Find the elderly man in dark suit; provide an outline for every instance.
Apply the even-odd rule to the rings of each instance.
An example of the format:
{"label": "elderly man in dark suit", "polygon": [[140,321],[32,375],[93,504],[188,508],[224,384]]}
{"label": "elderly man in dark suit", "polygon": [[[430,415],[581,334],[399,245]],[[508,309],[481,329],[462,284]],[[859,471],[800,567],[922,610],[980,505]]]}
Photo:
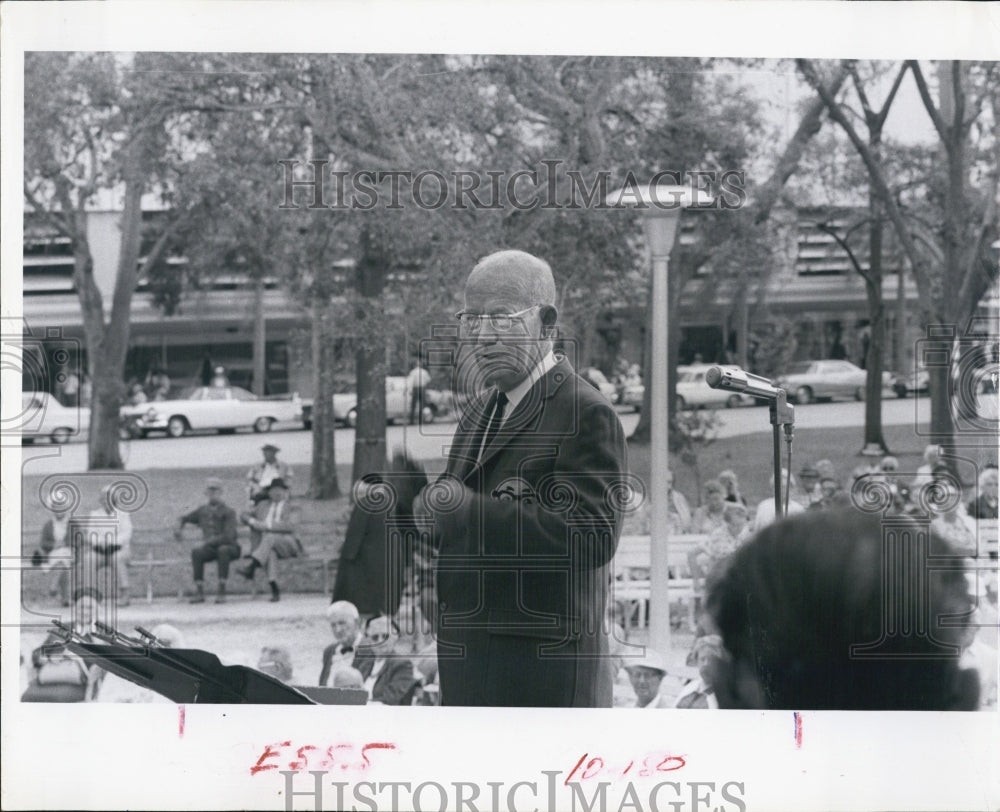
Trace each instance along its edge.
{"label": "elderly man in dark suit", "polygon": [[464,342],[457,364],[460,387],[475,394],[458,427],[443,476],[421,492],[415,503],[416,516],[440,540],[436,568],[439,675],[442,705],[571,707],[611,707],[612,679],[604,621],[608,583],[607,565],[614,555],[620,532],[626,467],[626,442],[617,414],[605,397],[576,374],[567,359],[553,354],[555,286],[551,270],[545,261],[520,251],[502,251],[479,261],[466,282],[464,308],[459,317]]}

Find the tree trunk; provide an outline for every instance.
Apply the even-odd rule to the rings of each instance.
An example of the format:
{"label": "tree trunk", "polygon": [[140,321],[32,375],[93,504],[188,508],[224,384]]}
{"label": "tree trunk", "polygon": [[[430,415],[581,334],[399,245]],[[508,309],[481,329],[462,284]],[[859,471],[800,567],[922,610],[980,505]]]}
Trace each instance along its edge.
{"label": "tree trunk", "polygon": [[[885,328],[885,312],[882,293],[882,249],[883,227],[881,206],[876,191],[869,187],[869,200],[871,219],[869,231],[869,270],[866,285],[870,323],[870,338],[866,359],[866,395],[864,441],[863,453],[871,453],[875,448],[882,454],[889,453],[883,434],[882,422],[882,374],[884,362]],[[876,134],[873,147],[877,152],[878,146]]]}
{"label": "tree trunk", "polygon": [[356,364],[357,418],[352,483],[368,473],[383,471],[387,464],[386,441],[386,403],[385,394],[386,360],[385,317],[382,295],[387,271],[386,260],[378,245],[378,237],[366,225],[361,232],[362,257],[357,267],[356,284],[363,301],[358,309],[358,340],[355,358]]}
{"label": "tree trunk", "polygon": [[259,397],[265,395],[266,371],[266,317],[264,305],[264,287],[263,272],[260,271],[254,283],[254,324],[253,328],[252,363],[253,367],[252,388],[253,394]]}
{"label": "tree trunk", "polygon": [[948,451],[953,448],[954,421],[952,417],[950,391],[950,378],[951,370],[950,365],[942,364],[933,364],[928,367],[931,409],[930,437],[929,442],[941,445]]}
{"label": "tree trunk", "polygon": [[81,304],[87,343],[88,362],[93,388],[88,445],[88,470],[124,468],[119,447],[120,408],[124,400],[124,369],[130,334],[130,306],[137,280],[142,218],[141,201],[144,185],[145,138],[138,135],[129,150],[124,163],[125,192],[120,231],[121,235],[118,265],[109,320],[105,322],[102,296],[94,278],[92,258],[86,236],[85,212],[79,212],[75,245],[74,281]]}
{"label": "tree trunk", "polygon": [[309,493],[315,499],[333,499],[340,496],[335,453],[335,421],[332,402],[333,392],[334,354],[329,325],[329,306],[325,298],[317,295],[313,302],[312,310],[311,343],[313,366],[312,458]]}
{"label": "tree trunk", "polygon": [[908,360],[904,352],[906,333],[906,317],[905,280],[905,258],[901,258],[898,270],[895,321],[895,328],[893,360],[894,371],[899,374],[906,374],[909,367]]}

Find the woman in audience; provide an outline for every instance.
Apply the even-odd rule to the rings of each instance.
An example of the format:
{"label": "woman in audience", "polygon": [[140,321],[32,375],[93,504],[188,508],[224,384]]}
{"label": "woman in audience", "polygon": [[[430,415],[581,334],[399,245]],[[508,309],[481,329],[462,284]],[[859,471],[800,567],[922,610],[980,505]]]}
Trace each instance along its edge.
{"label": "woman in audience", "polygon": [[709,533],[718,527],[724,524],[724,510],[726,492],[722,483],[715,478],[706,482],[703,487],[703,493],[704,503],[696,509],[691,524],[691,532],[701,534]]}
{"label": "woman in audience", "polygon": [[925,488],[923,502],[931,508],[931,529],[947,541],[955,549],[966,555],[975,556],[977,547],[976,522],[968,514],[962,502],[959,487],[947,466],[939,464],[932,471],[932,483]]}
{"label": "woman in audience", "polygon": [[739,490],[738,478],[734,471],[727,469],[719,473],[718,480],[722,484],[726,493],[725,500],[729,502],[741,503],[744,507],[748,507],[748,503]]}

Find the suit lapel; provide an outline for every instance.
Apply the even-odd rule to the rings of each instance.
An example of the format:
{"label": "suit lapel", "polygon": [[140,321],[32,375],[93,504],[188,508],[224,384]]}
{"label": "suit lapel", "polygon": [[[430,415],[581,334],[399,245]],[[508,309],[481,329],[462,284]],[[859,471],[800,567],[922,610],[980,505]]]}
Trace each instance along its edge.
{"label": "suit lapel", "polygon": [[510,412],[501,428],[484,450],[481,462],[482,467],[510,442],[513,438],[536,430],[542,417],[544,402],[553,396],[573,373],[572,366],[564,359],[557,363],[531,387],[514,409]]}
{"label": "suit lapel", "polygon": [[467,421],[475,421],[471,431],[456,433],[455,443],[450,456],[447,472],[463,482],[476,467],[479,446],[481,443],[492,413],[493,396],[488,394],[478,399],[470,406],[465,415]]}

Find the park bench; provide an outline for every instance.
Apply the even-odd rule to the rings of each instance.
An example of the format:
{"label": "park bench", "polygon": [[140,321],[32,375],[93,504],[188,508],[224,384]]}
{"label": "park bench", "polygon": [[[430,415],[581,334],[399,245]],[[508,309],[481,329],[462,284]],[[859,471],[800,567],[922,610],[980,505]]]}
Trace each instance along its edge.
{"label": "park bench", "polygon": [[[651,590],[650,572],[651,562],[651,540],[649,535],[621,536],[612,565],[612,598],[624,611],[627,635],[636,630],[646,629],[649,621],[649,605]],[[668,565],[669,571],[668,594],[671,604],[678,601],[685,605],[689,624],[693,630],[695,624],[697,599],[700,595],[700,582],[690,572],[689,555],[708,538],[702,534],[671,534],[668,543]]]}

